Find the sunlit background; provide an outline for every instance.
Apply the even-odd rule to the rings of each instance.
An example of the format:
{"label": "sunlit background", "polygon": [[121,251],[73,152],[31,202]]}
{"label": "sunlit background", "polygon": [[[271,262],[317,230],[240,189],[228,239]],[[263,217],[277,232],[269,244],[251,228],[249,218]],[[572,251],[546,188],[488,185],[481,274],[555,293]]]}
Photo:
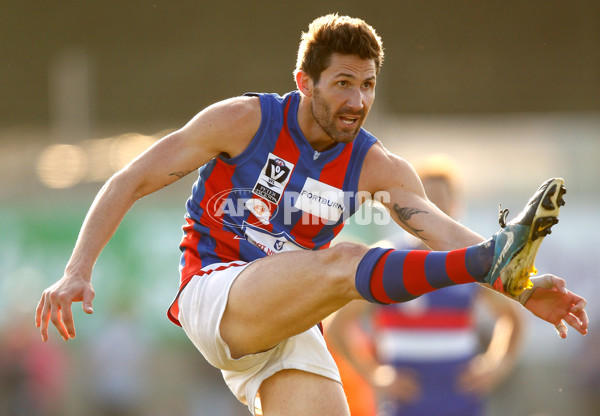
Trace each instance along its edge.
{"label": "sunlit background", "polygon": [[[572,331],[567,340],[560,340],[553,329],[528,315],[525,345],[518,369],[490,400],[489,415],[558,416],[576,414],[597,416],[600,385],[600,326],[600,290],[598,285],[600,176],[600,3],[596,1],[406,1],[306,0],[298,4],[281,1],[108,1],[98,2],[3,2],[0,6],[0,332],[0,415],[243,415],[248,413],[227,390],[218,371],[209,366],[177,327],[167,320],[165,312],[178,287],[178,242],[193,175],[137,203],[99,259],[94,272],[95,314],[85,317],[79,304],[74,306],[78,338],[65,344],[52,329],[50,342],[43,345],[33,324],[34,310],[42,290],[61,276],[87,209],[104,181],[159,138],[187,122],[193,115],[210,103],[249,91],[286,93],[294,88],[292,76],[300,34],[315,17],[332,11],[360,17],[375,27],[383,39],[387,58],[378,80],[377,99],[367,126],[386,146],[413,163],[432,152],[452,156],[461,168],[464,200],[463,222],[485,236],[496,232],[498,204],[516,214],[539,184],[551,176],[564,176],[568,191],[560,222],[542,246],[537,262],[538,270],[564,276],[570,288],[588,298],[592,331],[585,338]],[[351,225],[344,236],[371,243],[399,230],[393,226],[361,227]]]}

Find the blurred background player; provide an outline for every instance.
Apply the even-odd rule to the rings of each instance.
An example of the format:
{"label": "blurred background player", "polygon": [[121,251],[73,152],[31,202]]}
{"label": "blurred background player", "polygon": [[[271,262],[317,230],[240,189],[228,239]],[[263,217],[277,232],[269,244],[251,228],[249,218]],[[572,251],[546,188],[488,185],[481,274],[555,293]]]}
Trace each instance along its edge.
{"label": "blurred background player", "polygon": [[[337,359],[345,386],[371,385],[374,391],[363,391],[362,400],[350,405],[357,415],[375,414],[374,395],[380,400],[380,414],[397,416],[414,415],[446,415],[474,416],[485,414],[485,397],[511,373],[520,349],[523,320],[519,305],[477,284],[466,284],[442,289],[401,304],[382,306],[354,301],[338,312],[328,327],[328,339]],[[415,165],[422,180],[429,199],[448,215],[457,218],[460,212],[460,181],[456,163],[448,157],[436,154]],[[404,249],[411,248],[428,249],[416,238],[403,236],[377,245]],[[476,312],[484,310],[493,323],[493,330],[489,336],[482,335]],[[373,339],[373,348],[366,347],[365,339]],[[364,336],[364,330],[371,333],[369,337]]]}

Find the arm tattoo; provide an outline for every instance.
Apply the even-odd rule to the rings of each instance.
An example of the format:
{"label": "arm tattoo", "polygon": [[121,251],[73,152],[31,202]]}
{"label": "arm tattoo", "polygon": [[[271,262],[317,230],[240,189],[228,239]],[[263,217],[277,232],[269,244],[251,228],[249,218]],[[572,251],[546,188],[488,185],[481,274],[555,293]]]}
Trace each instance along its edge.
{"label": "arm tattoo", "polygon": [[192,171],[177,171],[169,174],[169,176],[175,176],[179,178],[180,179],[184,177]]}
{"label": "arm tattoo", "polygon": [[422,229],[417,229],[412,226],[408,223],[409,220],[413,215],[423,213],[428,215],[428,212],[417,208],[405,207],[400,207],[396,202],[393,207],[394,211],[401,222],[406,226],[408,230],[424,242],[428,240],[419,233],[425,230]]}

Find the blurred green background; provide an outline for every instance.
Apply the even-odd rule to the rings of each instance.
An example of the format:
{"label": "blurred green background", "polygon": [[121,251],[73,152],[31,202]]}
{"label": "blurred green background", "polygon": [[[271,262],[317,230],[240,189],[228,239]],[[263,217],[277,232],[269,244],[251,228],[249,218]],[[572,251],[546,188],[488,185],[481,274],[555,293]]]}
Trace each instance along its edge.
{"label": "blurred green background", "polygon": [[[451,155],[461,167],[465,205],[462,221],[485,236],[496,231],[498,202],[516,214],[534,189],[549,176],[564,176],[568,190],[560,224],[543,244],[537,263],[540,272],[552,272],[566,278],[570,288],[588,298],[592,325],[600,316],[597,274],[600,189],[600,3],[596,1],[367,1],[220,1],[101,1],[4,1],[0,3],[0,361],[0,415],[144,414],[221,415],[248,414],[226,390],[219,373],[204,362],[180,329],[169,322],[164,314],[177,289],[178,243],[193,175],[137,203],[101,256],[94,271],[95,315],[85,316],[75,304],[78,338],[65,344],[52,329],[50,343],[42,344],[33,325],[34,310],[42,290],[61,276],[86,211],[103,182],[150,143],[187,122],[195,113],[213,102],[250,91],[285,92],[294,89],[292,74],[300,35],[314,17],[331,12],[361,17],[374,26],[385,42],[386,60],[378,81],[377,100],[366,126],[390,149],[413,163],[431,152]],[[559,340],[552,328],[528,316],[527,338],[519,370],[490,398],[489,415],[597,415],[600,371],[598,330],[583,338],[573,331],[567,340]],[[361,227],[351,224],[343,235],[370,243],[399,230],[393,226]]]}

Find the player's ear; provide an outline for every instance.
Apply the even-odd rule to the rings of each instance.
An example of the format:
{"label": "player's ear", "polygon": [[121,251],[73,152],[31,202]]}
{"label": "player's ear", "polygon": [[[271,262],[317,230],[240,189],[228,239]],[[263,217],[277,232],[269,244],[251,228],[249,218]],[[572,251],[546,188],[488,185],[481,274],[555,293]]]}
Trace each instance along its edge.
{"label": "player's ear", "polygon": [[308,97],[312,96],[313,82],[312,78],[308,74],[300,70],[296,72],[295,77],[298,90],[304,95]]}

